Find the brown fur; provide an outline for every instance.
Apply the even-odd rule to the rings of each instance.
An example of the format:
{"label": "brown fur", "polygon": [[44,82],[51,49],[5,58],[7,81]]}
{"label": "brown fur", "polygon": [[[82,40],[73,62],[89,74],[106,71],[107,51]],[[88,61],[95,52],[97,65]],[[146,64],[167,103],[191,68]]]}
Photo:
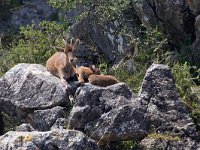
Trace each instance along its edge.
{"label": "brown fur", "polygon": [[65,81],[67,80],[71,77],[73,77],[76,73],[75,62],[76,58],[74,56],[75,51],[77,42],[73,46],[71,42],[69,46],[66,42],[65,44],[65,48],[55,47],[61,52],[57,52],[48,59],[46,63],[46,67],[49,72],[54,75],[60,78],[62,82],[63,82],[67,85],[69,84]]}
{"label": "brown fur", "polygon": [[114,76],[108,75],[90,75],[88,79],[91,84],[100,86],[104,87],[115,84],[119,82]]}
{"label": "brown fur", "polygon": [[93,65],[90,67],[86,67],[82,66],[78,68],[77,67],[77,71],[78,81],[81,83],[88,82],[88,77],[93,74],[100,74],[100,70]]}

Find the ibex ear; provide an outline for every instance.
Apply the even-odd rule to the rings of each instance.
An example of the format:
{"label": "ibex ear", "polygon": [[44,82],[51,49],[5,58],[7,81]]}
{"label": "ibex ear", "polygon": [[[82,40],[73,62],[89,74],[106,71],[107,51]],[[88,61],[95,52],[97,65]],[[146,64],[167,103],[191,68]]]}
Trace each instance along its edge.
{"label": "ibex ear", "polygon": [[89,68],[93,71],[97,70],[96,69],[95,65],[90,65]]}

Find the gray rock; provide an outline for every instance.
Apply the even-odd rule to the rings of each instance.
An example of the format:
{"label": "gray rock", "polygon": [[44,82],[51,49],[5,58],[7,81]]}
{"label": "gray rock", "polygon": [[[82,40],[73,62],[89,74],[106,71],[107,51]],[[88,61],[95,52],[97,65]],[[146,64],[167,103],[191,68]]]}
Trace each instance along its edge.
{"label": "gray rock", "polygon": [[12,14],[9,21],[14,28],[18,28],[19,26],[23,26],[34,23],[37,24],[41,21],[44,20],[49,20],[56,19],[52,17],[54,17],[57,15],[57,11],[51,6],[49,5],[47,0],[32,0],[28,1],[24,1],[22,6]]}
{"label": "gray rock", "polygon": [[66,129],[68,124],[68,119],[64,118],[58,118],[51,128],[51,130],[58,129]]}
{"label": "gray rock", "polygon": [[13,149],[32,150],[38,149],[45,150],[54,150],[58,149],[61,150],[69,150],[67,149],[74,150],[81,150],[85,149],[86,150],[97,150],[99,149],[95,142],[87,137],[83,133],[79,131],[65,130],[52,130],[54,131],[42,132],[35,131],[31,132],[21,132],[11,131],[2,136],[0,136],[0,144],[1,150]]}
{"label": "gray rock", "polygon": [[153,149],[157,149],[174,150],[199,150],[200,148],[200,144],[199,144],[195,141],[189,138],[176,140],[159,139],[150,138],[146,138],[142,140],[140,144],[143,148],[145,150]]}
{"label": "gray rock", "polygon": [[27,117],[28,122],[36,129],[40,131],[46,131],[50,130],[50,129],[56,121],[58,118],[65,117],[66,112],[65,108],[58,106],[55,107],[51,109],[40,110],[36,110],[32,113],[30,113]]}
{"label": "gray rock", "polygon": [[75,95],[76,99],[76,102],[70,114],[69,123],[69,128],[73,128],[78,129],[85,131],[88,135],[97,141],[99,145],[103,145],[112,141],[116,141],[132,139],[139,139],[143,137],[146,133],[146,123],[143,115],[145,110],[139,106],[141,105],[136,106],[137,103],[140,104],[136,99],[134,103],[132,99],[135,99],[135,96],[131,92],[127,85],[123,83],[119,83],[114,85],[104,88],[88,84],[78,89]]}
{"label": "gray rock", "polygon": [[[114,22],[110,22],[103,25],[92,23],[93,17],[89,16],[83,20],[79,23],[75,23],[73,26],[71,33],[73,36],[78,37],[85,43],[94,43],[97,49],[96,50],[109,62],[114,62],[121,59],[125,55],[132,52],[132,45],[128,44],[127,44],[130,40],[130,36],[119,34],[120,30],[120,23],[121,21],[116,19]],[[129,35],[133,34],[131,32],[133,28],[132,26],[125,25],[126,31]]]}
{"label": "gray rock", "polygon": [[24,132],[28,131],[27,132],[35,131],[35,129],[29,124],[24,123],[16,127],[16,131]]}
{"label": "gray rock", "polygon": [[11,115],[16,117],[21,122],[21,118],[25,118],[27,114],[27,111],[31,112],[30,111],[42,109],[42,110],[52,108],[56,106],[62,105],[67,107],[70,103],[68,93],[66,88],[64,84],[60,80],[60,79],[52,75],[48,72],[44,66],[36,64],[18,64],[6,73],[0,80],[0,103],[3,103],[2,108],[3,111]]}
{"label": "gray rock", "polygon": [[174,132],[178,134],[176,135],[183,136],[188,136],[193,138],[197,138],[197,134],[196,127],[193,122],[192,118],[189,115],[189,113],[184,105],[176,88],[175,82],[172,75],[171,70],[168,66],[164,65],[157,64],[153,64],[147,71],[142,84],[141,89],[139,93],[139,99],[141,100],[143,107],[147,106],[146,113],[146,118],[148,118],[152,128],[157,132]]}
{"label": "gray rock", "polygon": [[99,61],[100,63],[100,57],[96,50],[90,49],[92,48],[88,46],[83,43],[82,43],[80,44],[79,44],[77,48],[76,53],[77,62],[76,62],[78,67],[83,66],[89,66],[94,64],[98,64]]}
{"label": "gray rock", "polygon": [[193,44],[191,48],[192,48],[192,52],[191,50],[193,58],[192,60],[198,65],[199,68],[200,66],[199,61],[200,63],[200,56],[199,58],[200,54],[200,43],[199,45],[200,41],[200,15],[198,15],[195,20],[195,27],[196,35],[196,39]]}
{"label": "gray rock", "polygon": [[173,0],[175,1],[167,0],[153,0],[155,1],[149,0],[144,0],[137,2],[134,1],[136,0],[133,0],[133,5],[140,19],[145,26],[149,27],[155,27],[157,26],[170,36],[170,37],[175,44],[178,44],[175,42],[184,42],[185,39],[192,34],[194,34],[194,19],[195,15],[190,13],[192,12],[187,8],[189,7],[187,2],[185,1],[187,0]]}

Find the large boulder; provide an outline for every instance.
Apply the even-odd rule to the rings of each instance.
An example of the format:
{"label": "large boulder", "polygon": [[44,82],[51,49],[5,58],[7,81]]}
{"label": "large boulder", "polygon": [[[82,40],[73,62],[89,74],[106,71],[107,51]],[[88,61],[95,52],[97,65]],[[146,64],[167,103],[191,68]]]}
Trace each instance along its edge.
{"label": "large boulder", "polygon": [[56,9],[49,5],[47,0],[28,0],[30,1],[24,0],[23,4],[20,8],[16,10],[12,13],[9,21],[12,26],[17,29],[18,28],[21,26],[23,26],[28,25],[33,23],[37,24],[43,20],[50,20],[57,19],[57,17],[55,16],[59,15],[56,13],[58,13]]}
{"label": "large boulder", "polygon": [[21,132],[11,131],[2,136],[0,136],[0,146],[2,150],[13,149],[34,150],[38,149],[49,150],[58,150],[56,149],[63,150],[68,150],[66,149],[75,150],[84,150],[82,149],[89,150],[97,150],[99,149],[95,142],[82,133],[82,132],[70,130],[51,130],[53,131],[41,132],[36,131],[30,132]]}
{"label": "large boulder", "polygon": [[145,136],[146,132],[147,123],[146,123],[143,115],[144,111],[136,97],[131,92],[127,85],[123,83],[119,83],[114,85],[104,88],[87,84],[84,86],[79,88],[75,94],[76,102],[70,114],[69,121],[69,128],[79,129],[87,133],[91,137],[97,141],[98,141],[98,144],[103,145],[112,141],[116,141],[132,139],[140,139]]}
{"label": "large boulder", "polygon": [[69,95],[76,91],[76,87],[73,82],[69,83],[72,85],[71,88],[67,88],[60,80],[60,79],[52,75],[48,72],[44,66],[37,64],[18,64],[6,73],[0,80],[0,104],[2,105],[1,110],[7,114],[13,117],[20,122],[28,122],[35,128],[39,130],[45,131],[49,130],[54,123],[55,123],[58,118],[62,118],[70,109],[71,101],[70,103]]}
{"label": "large boulder", "polygon": [[[199,19],[198,15],[200,15],[200,1],[196,0],[148,0],[136,2],[133,0],[133,5],[142,23],[147,27],[159,27],[163,33],[167,34],[169,38],[170,42],[179,47],[181,45],[186,43],[186,41],[189,42],[193,43],[193,45],[191,50],[191,59],[189,55],[188,59],[189,58],[190,58],[192,62],[199,66],[200,56],[200,47],[199,43],[200,39],[199,24]],[[181,49],[180,51],[186,51],[185,49]]]}
{"label": "large boulder", "polygon": [[144,106],[147,106],[146,113],[146,118],[148,118],[148,122],[150,122],[151,126],[151,130],[152,130],[159,133],[172,132],[173,132],[182,137],[188,137],[194,138],[194,139],[198,137],[197,134],[196,127],[193,122],[192,118],[190,117],[189,113],[184,105],[176,88],[175,82],[173,78],[171,70],[168,66],[164,65],[157,64],[153,64],[147,71],[142,84],[141,89],[139,93],[139,97],[141,101]]}
{"label": "large boulder", "polygon": [[148,0],[136,2],[134,2],[136,0],[133,0],[133,4],[134,7],[140,19],[145,26],[155,27],[157,26],[170,36],[173,42],[177,44],[176,42],[182,43],[187,37],[188,36],[192,34],[194,35],[194,21],[195,15],[191,13],[192,12],[188,9],[188,5],[186,1],[187,0],[157,0],[151,1],[153,0]]}
{"label": "large boulder", "polygon": [[93,49],[97,51],[97,52],[101,54],[107,62],[115,62],[121,59],[125,55],[127,55],[127,53],[132,53],[135,47],[131,44],[129,44],[131,39],[130,40],[130,35],[132,35],[133,27],[130,23],[127,22],[124,27],[126,31],[125,34],[120,34],[121,28],[120,29],[121,24],[120,24],[122,20],[118,19],[117,19],[113,22],[108,22],[102,25],[97,23],[94,23],[95,18],[91,16],[89,16],[81,21],[80,23],[75,23],[73,26],[71,33],[73,36],[78,37],[85,43],[90,43],[92,42],[95,46]]}
{"label": "large boulder", "polygon": [[46,131],[50,130],[50,129],[54,124],[57,120],[59,118],[65,117],[65,112],[66,114],[65,108],[58,106],[56,106],[51,109],[39,110],[34,110],[34,112],[29,114],[27,117],[28,122],[35,128],[39,130],[40,131]]}

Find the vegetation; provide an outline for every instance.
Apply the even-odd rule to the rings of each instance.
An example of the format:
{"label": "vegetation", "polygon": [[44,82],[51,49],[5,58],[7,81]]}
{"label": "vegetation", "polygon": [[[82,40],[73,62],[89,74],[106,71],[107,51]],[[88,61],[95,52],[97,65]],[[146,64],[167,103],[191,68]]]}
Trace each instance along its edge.
{"label": "vegetation", "polygon": [[173,134],[175,133],[161,133],[163,134],[159,133],[151,133],[153,134],[149,134],[148,137],[148,138],[157,139],[165,140],[170,141],[179,141],[181,138],[175,135]]}
{"label": "vegetation", "polygon": [[[169,65],[172,69],[178,90],[186,106],[190,109],[192,118],[193,118],[199,130],[200,130],[200,107],[197,101],[200,81],[199,82],[200,73],[200,69],[194,66],[192,66],[187,57],[188,53],[182,53],[176,61],[172,61],[171,54],[167,37],[158,31],[158,29],[146,29],[143,25],[138,25],[133,32],[134,32],[135,37],[131,37],[136,48],[133,55],[127,56],[127,59],[132,61],[134,68],[134,72],[129,72],[126,68],[126,64],[122,63],[120,67],[109,72],[109,68],[112,65],[105,62],[100,63],[100,67],[104,69],[101,71],[105,74],[111,73],[117,77],[119,81],[127,82],[135,94],[139,91],[142,81],[147,69],[152,62],[160,63]],[[44,64],[47,59],[55,51],[50,46],[61,46],[62,44],[61,38],[65,36],[70,27],[70,22],[66,22],[67,18],[63,17],[63,22],[60,23],[44,21],[39,24],[39,26],[33,24],[26,27],[21,27],[18,35],[11,38],[11,39],[15,39],[7,45],[5,43],[0,49],[0,76],[1,76],[17,63],[35,63]],[[103,24],[108,21],[112,21],[118,18],[122,18],[123,12],[130,8],[131,0],[103,0],[99,1],[89,0],[75,0],[77,1],[65,0],[49,0],[49,3],[53,5],[54,7],[62,9],[64,13],[65,13],[80,5],[84,8],[77,20],[80,20],[87,16],[93,16],[94,18],[93,23],[99,24]],[[12,6],[19,6],[20,2],[15,5],[15,3],[11,4],[12,0],[4,0],[0,4],[0,8],[4,1],[6,2],[5,8],[15,8]],[[130,142],[122,142],[128,147],[135,144]],[[163,135],[153,135],[150,136],[163,138]],[[5,10],[0,9],[0,14],[4,11]],[[0,20],[4,16],[0,15]]]}
{"label": "vegetation", "polygon": [[44,21],[39,24],[39,28],[34,28],[37,26],[35,25],[30,25],[26,27],[21,27],[20,29],[20,33],[19,38],[15,44],[11,45],[12,51],[6,51],[6,49],[1,47],[0,51],[4,51],[3,56],[0,60],[1,67],[0,68],[0,75],[2,75],[9,69],[18,63],[35,63],[44,64],[46,61],[55,51],[51,46],[58,46],[56,45],[64,46],[61,44],[63,44],[61,40],[60,39],[66,35],[66,30],[67,32],[68,26],[65,24],[59,24],[55,22],[52,22]]}

